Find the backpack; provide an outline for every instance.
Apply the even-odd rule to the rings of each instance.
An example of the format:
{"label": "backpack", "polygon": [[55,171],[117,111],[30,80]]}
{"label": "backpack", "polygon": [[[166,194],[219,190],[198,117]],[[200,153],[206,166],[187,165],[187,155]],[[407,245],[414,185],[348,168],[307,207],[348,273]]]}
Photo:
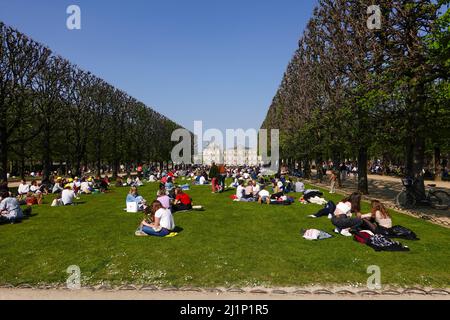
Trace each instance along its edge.
{"label": "backpack", "polygon": [[358,242],[363,244],[367,244],[372,236],[371,234],[365,231],[356,231],[358,232],[354,233],[354,240]]}

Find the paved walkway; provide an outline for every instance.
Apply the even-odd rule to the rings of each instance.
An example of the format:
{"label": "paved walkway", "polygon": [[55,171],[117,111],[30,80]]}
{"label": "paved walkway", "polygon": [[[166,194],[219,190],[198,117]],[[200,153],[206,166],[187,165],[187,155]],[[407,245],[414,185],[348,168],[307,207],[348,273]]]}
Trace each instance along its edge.
{"label": "paved walkway", "polygon": [[[403,187],[401,179],[387,176],[371,175],[368,176],[369,190],[369,196],[364,197],[366,200],[377,199],[384,202],[389,207],[394,208],[398,211],[434,222],[445,226],[450,227],[450,209],[446,210],[441,210],[425,207],[418,207],[413,209],[405,210],[397,207],[396,202],[396,197]],[[357,190],[357,182],[352,176],[344,181],[341,188],[337,188],[338,193],[347,194]],[[450,182],[445,181],[439,182],[426,181],[425,184],[435,184],[437,185],[436,189],[440,189],[450,193]],[[316,180],[310,182],[320,187],[329,189],[329,183],[321,183]]]}
{"label": "paved walkway", "polygon": [[24,289],[10,288],[0,288],[0,300],[217,300],[299,300],[438,300],[450,300],[450,291],[442,289],[421,288],[397,289],[385,289],[373,291],[362,288],[358,289],[345,287],[329,289],[317,288],[306,288],[302,289],[292,288],[269,289],[265,288],[242,290],[244,289],[220,289],[208,290],[198,289],[194,291],[190,290],[149,290],[127,287],[127,289],[98,290],[85,288],[78,290],[56,289],[40,289],[28,288]]}

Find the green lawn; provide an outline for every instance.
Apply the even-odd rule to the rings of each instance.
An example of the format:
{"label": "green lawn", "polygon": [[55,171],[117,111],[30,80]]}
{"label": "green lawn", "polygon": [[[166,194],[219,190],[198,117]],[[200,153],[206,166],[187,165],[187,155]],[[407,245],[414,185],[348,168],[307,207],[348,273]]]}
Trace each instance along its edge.
{"label": "green lawn", "polygon": [[[377,252],[348,238],[341,236],[318,242],[305,241],[300,235],[300,228],[316,228],[331,232],[333,228],[328,218],[312,219],[305,217],[316,212],[321,206],[296,204],[289,206],[270,206],[253,203],[238,203],[230,201],[229,196],[234,191],[223,194],[211,194],[209,187],[194,187],[189,193],[197,204],[203,204],[207,210],[203,212],[181,213],[175,215],[176,224],[183,229],[176,238],[135,237],[134,232],[141,219],[141,214],[131,214],[123,211],[127,188],[115,189],[109,194],[85,196],[80,200],[85,203],[72,207],[49,207],[50,197],[43,206],[33,208],[36,216],[20,224],[0,226],[0,284],[44,283],[48,284],[65,283],[68,276],[66,272],[69,265],[77,265],[81,268],[83,285],[93,285],[103,282],[113,284],[151,284],[163,286],[197,286],[201,287],[222,286],[298,286],[316,284],[364,285],[368,279],[367,266],[380,265],[383,285],[450,287],[449,267],[450,263],[449,249],[450,241],[450,230],[420,220],[394,213],[394,223],[403,225],[415,231],[422,240],[416,242],[401,240],[411,248],[411,252]],[[152,200],[157,191],[157,183],[139,189],[147,200]],[[339,196],[327,195],[327,199],[339,200]],[[369,210],[366,203],[364,209]]]}

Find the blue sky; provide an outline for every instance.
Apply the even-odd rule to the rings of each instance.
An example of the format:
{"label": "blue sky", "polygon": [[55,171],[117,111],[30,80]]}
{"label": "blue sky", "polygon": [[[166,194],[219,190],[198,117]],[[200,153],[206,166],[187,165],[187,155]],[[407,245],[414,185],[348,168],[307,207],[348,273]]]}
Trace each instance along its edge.
{"label": "blue sky", "polygon": [[[50,47],[53,51],[142,101],[152,108],[191,130],[195,120],[202,120],[204,129],[217,128],[221,130],[243,128],[259,128],[263,120],[289,61],[297,47],[298,41],[312,13],[317,0],[280,0],[276,1],[240,0],[217,1],[213,0],[132,0],[128,1],[106,0],[13,0],[0,0],[0,20]],[[67,7],[73,4],[81,7],[82,30],[71,30],[66,29]]]}

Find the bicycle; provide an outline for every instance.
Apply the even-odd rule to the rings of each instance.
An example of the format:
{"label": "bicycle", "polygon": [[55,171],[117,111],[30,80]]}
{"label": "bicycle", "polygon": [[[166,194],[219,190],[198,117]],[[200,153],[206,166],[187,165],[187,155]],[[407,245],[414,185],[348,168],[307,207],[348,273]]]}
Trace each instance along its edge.
{"label": "bicycle", "polygon": [[402,191],[397,195],[396,200],[397,205],[403,208],[408,209],[416,207],[417,204],[424,206],[429,206],[436,209],[441,210],[447,210],[450,206],[450,194],[442,190],[435,190],[436,184],[427,184],[428,189],[425,192],[425,199],[423,196],[414,186],[418,183],[418,179],[406,178],[401,180],[404,187]]}

